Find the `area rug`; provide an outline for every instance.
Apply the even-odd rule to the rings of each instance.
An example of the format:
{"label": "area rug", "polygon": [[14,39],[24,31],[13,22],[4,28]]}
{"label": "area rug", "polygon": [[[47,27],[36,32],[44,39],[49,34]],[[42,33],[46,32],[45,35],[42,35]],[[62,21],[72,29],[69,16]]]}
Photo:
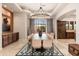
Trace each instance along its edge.
{"label": "area rug", "polygon": [[27,44],[15,55],[18,56],[64,56],[60,51],[55,45],[51,48],[50,49],[46,49],[43,51],[37,51],[37,50],[32,48],[31,44]]}

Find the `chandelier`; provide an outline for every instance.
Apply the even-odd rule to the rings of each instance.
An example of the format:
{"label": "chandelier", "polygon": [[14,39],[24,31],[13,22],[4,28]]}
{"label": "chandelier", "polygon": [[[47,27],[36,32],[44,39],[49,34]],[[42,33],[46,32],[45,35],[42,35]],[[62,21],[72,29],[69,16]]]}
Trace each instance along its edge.
{"label": "chandelier", "polygon": [[44,17],[45,16],[49,16],[49,15],[45,10],[44,12],[43,7],[41,7],[31,16],[40,16]]}

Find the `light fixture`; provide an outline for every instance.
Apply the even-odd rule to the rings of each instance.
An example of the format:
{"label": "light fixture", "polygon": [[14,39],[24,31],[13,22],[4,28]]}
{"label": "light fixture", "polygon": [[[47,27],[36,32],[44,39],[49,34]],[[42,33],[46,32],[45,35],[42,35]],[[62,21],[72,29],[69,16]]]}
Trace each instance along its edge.
{"label": "light fixture", "polygon": [[35,13],[31,16],[39,16],[37,17],[43,16],[41,17],[49,16],[49,14],[44,10],[42,5],[40,3],[40,6],[38,10],[34,12]]}

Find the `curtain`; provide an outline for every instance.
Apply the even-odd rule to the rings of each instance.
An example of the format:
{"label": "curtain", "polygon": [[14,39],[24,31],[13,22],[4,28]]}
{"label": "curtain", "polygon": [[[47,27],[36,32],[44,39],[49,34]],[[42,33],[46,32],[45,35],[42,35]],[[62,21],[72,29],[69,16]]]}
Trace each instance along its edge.
{"label": "curtain", "polygon": [[29,29],[30,33],[34,32],[34,25],[46,24],[47,26],[47,32],[53,32],[53,23],[52,19],[30,19],[30,28]]}
{"label": "curtain", "polygon": [[33,19],[29,19],[29,24],[28,22],[29,27],[27,29],[27,35],[30,35],[34,30],[34,20]]}
{"label": "curtain", "polygon": [[47,19],[47,31],[48,33],[53,32],[53,23],[52,19]]}

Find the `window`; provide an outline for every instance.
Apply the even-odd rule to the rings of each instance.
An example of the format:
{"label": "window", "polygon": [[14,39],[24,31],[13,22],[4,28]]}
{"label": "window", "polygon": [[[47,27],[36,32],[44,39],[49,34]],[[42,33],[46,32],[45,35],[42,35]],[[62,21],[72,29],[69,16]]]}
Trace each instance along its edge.
{"label": "window", "polygon": [[40,19],[35,19],[34,22],[34,29],[37,31],[42,30],[40,31],[45,31],[46,33],[47,29],[47,20],[45,19],[38,18]]}

